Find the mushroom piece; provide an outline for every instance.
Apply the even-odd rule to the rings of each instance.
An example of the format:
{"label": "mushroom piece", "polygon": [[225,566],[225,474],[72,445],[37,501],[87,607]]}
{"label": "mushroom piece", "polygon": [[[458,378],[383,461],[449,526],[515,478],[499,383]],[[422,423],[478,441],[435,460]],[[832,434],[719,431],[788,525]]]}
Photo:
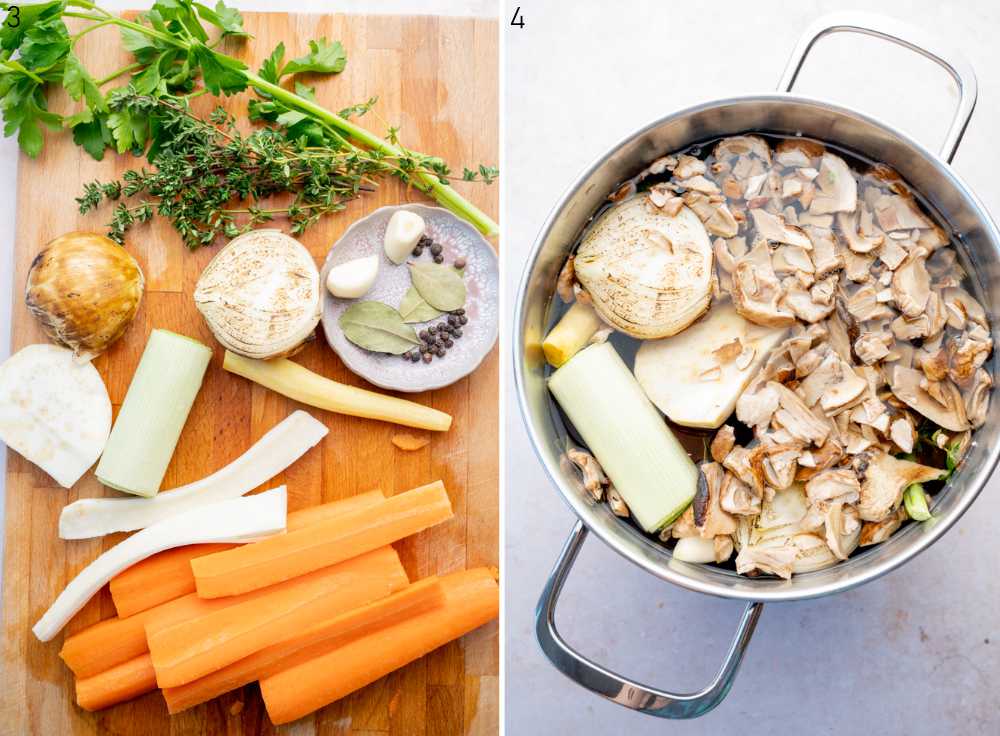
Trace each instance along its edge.
{"label": "mushroom piece", "polygon": [[857,506],[860,518],[864,520],[877,522],[885,519],[900,505],[905,488],[914,483],[921,483],[940,478],[945,471],[905,460],[900,460],[883,451],[876,451],[861,456],[860,470],[863,474],[859,501]]}
{"label": "mushroom piece", "polygon": [[737,312],[747,320],[764,326],[783,327],[794,325],[796,321],[795,314],[779,307],[779,301],[782,294],[781,286],[772,267],[768,246],[766,240],[760,240],[746,255],[739,260],[733,273],[732,299]]}
{"label": "mushroom piece", "polygon": [[895,316],[893,310],[878,300],[878,291],[871,285],[864,285],[856,290],[847,300],[846,304],[847,312],[859,322],[873,321],[891,318]]}
{"label": "mushroom piece", "polygon": [[771,241],[790,244],[808,250],[812,248],[811,242],[804,232],[798,227],[786,224],[782,216],[772,214],[761,208],[757,208],[749,210],[758,235],[766,240]]}
{"label": "mushroom piece", "polygon": [[574,256],[570,255],[564,264],[558,276],[556,291],[562,301],[567,304],[573,302],[575,298],[574,287],[575,280],[574,263]]}
{"label": "mushroom piece", "polygon": [[984,339],[975,339],[971,332],[952,342],[949,346],[950,362],[948,375],[952,380],[961,385],[967,384],[976,372],[983,364],[992,350],[992,340],[988,336]]}
{"label": "mushroom piece", "polygon": [[884,332],[866,332],[861,334],[855,342],[853,348],[856,355],[865,365],[872,366],[890,354],[890,346],[893,341],[893,334]]}
{"label": "mushroom piece", "polygon": [[829,502],[835,502],[839,504],[856,504],[860,497],[861,486],[854,471],[848,468],[831,468],[819,472],[805,483],[805,490],[807,497],[812,503]]}
{"label": "mushroom piece", "polygon": [[[859,214],[839,213],[836,217],[838,226],[851,251],[858,254],[869,254],[884,242],[884,236],[880,234],[869,236],[862,235],[858,230]],[[861,215],[865,212],[862,206]]]}
{"label": "mushroom piece", "polygon": [[828,504],[825,511],[825,533],[826,541],[833,554],[841,560],[846,560],[859,545],[862,527],[858,511],[854,506],[838,503]]}
{"label": "mushroom piece", "polygon": [[905,259],[908,252],[898,241],[891,239],[887,239],[883,243],[879,251],[879,259],[891,270],[896,270]]}
{"label": "mushroom piece", "polygon": [[820,420],[817,416],[812,413],[799,396],[782,384],[772,381],[767,384],[778,392],[779,400],[779,408],[775,411],[772,421],[787,430],[794,438],[819,446],[823,444],[830,432],[831,428],[829,424]]}
{"label": "mushroom piece", "polygon": [[790,579],[792,575],[792,566],[799,554],[798,550],[795,546],[787,545],[771,545],[749,545],[741,548],[736,558],[736,568],[738,573],[743,574],[749,573],[754,571],[773,574],[785,579]]}
{"label": "mushroom piece", "polygon": [[916,318],[924,313],[930,294],[930,278],[926,268],[926,259],[927,253],[925,249],[917,247],[908,255],[904,261],[894,272],[892,280],[892,292],[895,303],[904,315],[911,318]]}
{"label": "mushroom piece", "polygon": [[942,296],[945,306],[949,326],[960,330],[965,329],[967,322],[970,321],[981,326],[985,329],[989,328],[985,311],[978,301],[962,288],[956,287],[950,287],[943,290]]}
{"label": "mushroom piece", "polygon": [[981,368],[976,371],[971,387],[968,391],[965,401],[967,416],[972,427],[977,428],[984,425],[989,404],[990,390],[993,384],[990,374]]}
{"label": "mushroom piece", "polygon": [[798,446],[777,445],[769,447],[763,461],[763,465],[765,480],[768,486],[779,490],[787,488],[794,482],[797,469],[797,460],[800,450]]}
{"label": "mushroom piece", "polygon": [[758,514],[761,509],[762,496],[755,494],[750,486],[732,473],[727,473],[723,481],[720,502],[721,508],[731,514],[748,516]]}
{"label": "mushroom piece", "polygon": [[607,498],[609,507],[616,516],[627,518],[631,515],[626,503],[617,490],[613,485],[609,485],[607,489]]}
{"label": "mushroom piece", "polygon": [[782,282],[784,293],[779,305],[792,311],[800,320],[810,323],[817,323],[830,315],[835,307],[832,299],[826,304],[818,302],[814,299],[811,291],[806,291],[795,278],[789,277]]}
{"label": "mushroom piece", "polygon": [[868,546],[884,542],[899,529],[908,516],[904,508],[899,508],[895,513],[881,521],[866,521],[861,528],[859,546]]}
{"label": "mushroom piece", "polygon": [[713,541],[714,560],[718,565],[726,561],[732,556],[734,549],[734,545],[732,537],[728,535],[717,535]]}
{"label": "mushroom piece", "polygon": [[844,267],[844,260],[837,252],[836,241],[832,231],[828,228],[809,225],[803,228],[812,245],[812,257],[816,278],[821,278]]}
{"label": "mushroom piece", "polygon": [[895,364],[888,373],[889,386],[896,397],[918,413],[945,429],[952,431],[964,431],[970,427],[963,402],[960,396],[956,387],[948,381],[939,382],[943,386],[949,387],[944,397],[949,400],[943,403],[934,398],[923,386],[924,377],[921,371]]}
{"label": "mushroom piece", "polygon": [[903,453],[912,453],[916,437],[916,431],[911,420],[905,415],[891,421],[889,433],[891,439]]}
{"label": "mushroom piece", "polygon": [[735,445],[735,433],[734,429],[731,425],[727,424],[721,427],[716,433],[711,443],[710,450],[711,457],[718,463],[722,464]]}
{"label": "mushroom piece", "polygon": [[604,496],[604,489],[609,482],[601,467],[597,461],[591,454],[577,448],[567,448],[566,454],[568,458],[580,471],[583,475],[583,486],[591,494],[595,501],[601,501]]}
{"label": "mushroom piece", "polygon": [[886,231],[921,229],[928,229],[932,227],[932,223],[918,210],[913,199],[896,194],[883,194],[874,201],[874,212],[881,228]]}
{"label": "mushroom piece", "polygon": [[675,175],[674,184],[687,190],[695,191],[710,195],[719,193],[721,191],[718,185],[701,175],[692,176],[691,178],[678,179],[675,170]]}
{"label": "mushroom piece", "polygon": [[727,238],[735,237],[738,232],[738,224],[733,214],[723,202],[714,202],[702,192],[688,190],[682,197],[683,203],[692,209],[702,221],[709,233]]}
{"label": "mushroom piece", "polygon": [[799,387],[806,404],[811,407],[817,404],[826,412],[831,413],[836,410],[849,405],[861,396],[868,387],[867,380],[857,375],[849,363],[845,362],[836,352],[831,350],[816,369],[803,380]]}
{"label": "mushroom piece", "polygon": [[735,519],[720,506],[723,480],[725,476],[725,470],[720,464],[712,462],[701,464],[697,490],[692,503],[695,524],[702,538],[711,538],[716,536],[733,534],[736,530]]}
{"label": "mushroom piece", "polygon": [[857,182],[847,164],[839,157],[828,152],[823,154],[819,171],[816,181],[819,191],[813,199],[809,207],[809,211],[814,214],[822,214],[840,212],[853,212],[857,206]]}
{"label": "mushroom piece", "polygon": [[676,165],[673,169],[673,176],[678,179],[688,179],[696,176],[705,174],[708,170],[704,161],[693,156],[683,154],[678,157]]}
{"label": "mushroom piece", "polygon": [[675,522],[671,528],[671,537],[678,539],[700,536],[700,532],[694,521],[694,513],[693,504],[688,507]]}
{"label": "mushroom piece", "polygon": [[751,427],[766,427],[771,421],[773,415],[779,405],[779,396],[777,391],[765,384],[757,386],[753,391],[754,386],[749,387],[740,395],[736,405],[736,414],[739,421]]}
{"label": "mushroom piece", "polygon": [[757,136],[744,135],[725,138],[717,144],[713,152],[714,157],[719,160],[729,160],[737,156],[750,154],[762,160],[767,164],[771,164],[771,154],[769,146],[765,140]]}
{"label": "mushroom piece", "polygon": [[763,460],[766,454],[766,448],[759,444],[750,449],[738,446],[734,447],[727,456],[723,464],[725,468],[730,471],[743,482],[749,485],[758,497],[763,495],[765,487],[765,476],[763,466]]}

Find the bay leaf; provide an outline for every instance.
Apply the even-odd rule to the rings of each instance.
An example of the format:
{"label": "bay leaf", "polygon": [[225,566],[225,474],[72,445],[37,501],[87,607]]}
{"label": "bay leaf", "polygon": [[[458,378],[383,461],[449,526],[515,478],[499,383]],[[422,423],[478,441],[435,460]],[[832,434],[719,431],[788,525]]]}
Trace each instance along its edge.
{"label": "bay leaf", "polygon": [[399,355],[422,343],[413,328],[406,324],[398,311],[387,305],[376,301],[362,301],[354,304],[342,313],[338,323],[349,341],[366,350]]}
{"label": "bay leaf", "polygon": [[442,315],[441,311],[433,307],[423,299],[415,287],[411,286],[403,298],[398,311],[406,323],[421,323],[430,321]]}
{"label": "bay leaf", "polygon": [[464,306],[466,299],[466,287],[463,279],[459,272],[449,265],[425,262],[410,265],[411,279],[413,285],[421,297],[434,308],[446,312],[456,310]]}

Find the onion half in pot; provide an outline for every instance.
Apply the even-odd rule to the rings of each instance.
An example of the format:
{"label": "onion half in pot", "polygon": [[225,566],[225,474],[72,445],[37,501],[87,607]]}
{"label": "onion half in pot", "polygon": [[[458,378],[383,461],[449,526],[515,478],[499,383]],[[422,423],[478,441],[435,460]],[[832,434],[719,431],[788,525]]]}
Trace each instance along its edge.
{"label": "onion half in pot", "polygon": [[249,358],[266,359],[288,356],[296,352],[313,333],[321,315],[320,276],[312,256],[298,241],[278,230],[264,229],[249,232],[234,239],[215,255],[199,277],[194,294],[194,301],[216,339],[230,351]]}
{"label": "onion half in pot", "polygon": [[29,270],[25,292],[25,302],[31,312],[42,324],[47,336],[56,343],[73,350],[78,360],[88,360],[102,353],[124,333],[137,312],[144,289],[144,277],[136,260],[120,245],[98,233],[72,232],[52,240],[35,258]]}

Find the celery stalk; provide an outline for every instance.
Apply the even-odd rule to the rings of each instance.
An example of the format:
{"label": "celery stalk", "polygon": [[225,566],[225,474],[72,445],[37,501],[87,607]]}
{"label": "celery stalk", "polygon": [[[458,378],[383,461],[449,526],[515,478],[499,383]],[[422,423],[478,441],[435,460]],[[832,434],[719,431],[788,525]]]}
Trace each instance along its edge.
{"label": "celery stalk", "polygon": [[191,408],[199,390],[212,353],[210,348],[190,338],[163,329],[154,329],[150,336],[123,403],[95,474],[103,484],[118,490],[146,497],[153,497],[158,491]]}
{"label": "celery stalk", "polygon": [[611,344],[603,343],[590,346],[579,352],[554,373],[549,380],[549,388],[644,530],[651,533],[679,516],[693,499],[697,486],[698,470]]}

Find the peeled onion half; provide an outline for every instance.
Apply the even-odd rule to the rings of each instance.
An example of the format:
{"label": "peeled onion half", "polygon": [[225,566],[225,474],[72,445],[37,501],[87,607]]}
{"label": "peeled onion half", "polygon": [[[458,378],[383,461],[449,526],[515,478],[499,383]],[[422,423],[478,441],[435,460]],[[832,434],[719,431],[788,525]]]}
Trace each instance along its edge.
{"label": "peeled onion half", "polygon": [[237,354],[254,359],[266,359],[291,355],[311,336],[320,318],[320,276],[312,257],[298,241],[275,229],[260,229],[237,237],[224,247],[205,268],[198,280],[194,294],[195,303],[215,337],[223,346]]}
{"label": "peeled onion half", "polygon": [[77,360],[88,360],[101,353],[123,334],[137,312],[144,289],[144,277],[136,260],[121,246],[103,235],[84,232],[72,232],[53,240],[35,257],[28,274],[25,292],[25,301],[28,308],[41,323],[48,337],[55,342],[74,351]]}
{"label": "peeled onion half", "polygon": [[707,310],[711,301],[712,249],[705,228],[695,213],[684,206],[673,217],[647,203],[646,195],[639,195],[616,204],[604,212],[584,237],[574,260],[576,278],[589,294],[596,310],[605,321],[631,336],[641,339],[663,338],[680,332]]}

